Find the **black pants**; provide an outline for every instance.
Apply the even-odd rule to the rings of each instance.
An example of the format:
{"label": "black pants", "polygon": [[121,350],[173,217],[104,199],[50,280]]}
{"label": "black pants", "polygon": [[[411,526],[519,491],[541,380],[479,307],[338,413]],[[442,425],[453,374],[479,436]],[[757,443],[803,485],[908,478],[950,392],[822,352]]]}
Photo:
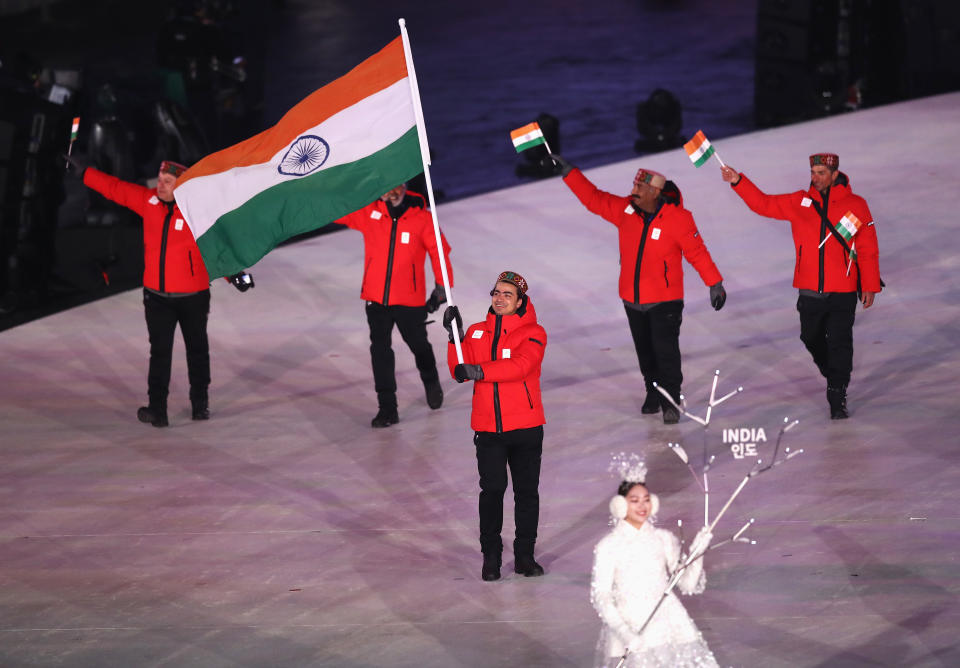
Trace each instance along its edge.
{"label": "black pants", "polygon": [[209,345],[206,331],[210,305],[210,294],[209,289],[184,297],[165,297],[144,289],[144,300],[145,314],[150,344],[150,358],[148,376],[148,393],[150,406],[166,408],[171,371],[173,342],[176,327],[179,322],[186,350],[191,402],[206,401],[210,377]]}
{"label": "black pants", "polygon": [[426,323],[426,307],[388,306],[373,302],[367,302],[366,312],[370,333],[370,350],[375,386],[380,407],[396,407],[395,357],[391,344],[393,326],[396,325],[403,339],[413,354],[421,379],[425,384],[440,382],[433,350],[427,338]]}
{"label": "black pants", "polygon": [[800,316],[801,332],[800,337],[821,373],[827,379],[828,387],[846,387],[850,381],[853,357],[853,341],[852,330],[855,318],[857,295],[852,293],[830,293],[824,299],[802,295],[798,296],[797,309]]}
{"label": "black pants", "polygon": [[651,385],[655,382],[661,386],[678,402],[682,383],[681,356],[679,345],[679,337],[683,306],[683,301],[672,301],[659,304],[646,311],[640,311],[624,305],[634,342],[640,368],[648,391],[655,391]]}
{"label": "black pants", "polygon": [[543,426],[514,430],[501,433],[489,432],[476,432],[474,437],[480,481],[479,509],[481,550],[485,554],[500,554],[502,550],[503,499],[507,486],[507,467],[509,467],[514,493],[514,510],[516,530],[514,544],[514,555],[533,556],[539,516],[539,483],[543,435]]}

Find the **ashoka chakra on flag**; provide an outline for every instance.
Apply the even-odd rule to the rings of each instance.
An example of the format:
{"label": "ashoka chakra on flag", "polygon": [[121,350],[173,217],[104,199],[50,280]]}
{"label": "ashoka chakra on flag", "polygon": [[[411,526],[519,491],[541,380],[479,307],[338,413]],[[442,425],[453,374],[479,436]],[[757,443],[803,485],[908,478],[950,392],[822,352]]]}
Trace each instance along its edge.
{"label": "ashoka chakra on flag", "polygon": [[305,135],[298,138],[290,147],[281,160],[277,169],[280,174],[292,176],[304,176],[314,171],[323,165],[329,156],[329,144],[320,137],[315,135]]}

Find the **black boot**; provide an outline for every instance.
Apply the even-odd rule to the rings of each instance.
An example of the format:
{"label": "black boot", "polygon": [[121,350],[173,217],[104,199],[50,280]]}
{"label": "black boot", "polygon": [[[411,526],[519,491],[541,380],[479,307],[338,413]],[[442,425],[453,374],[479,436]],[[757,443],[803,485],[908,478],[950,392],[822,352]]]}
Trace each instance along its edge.
{"label": "black boot", "polygon": [[679,422],[680,414],[676,408],[668,403],[663,406],[663,420],[664,424],[675,424]]}
{"label": "black boot", "polygon": [[169,424],[167,415],[166,406],[155,404],[152,404],[138,408],[137,417],[140,422],[148,423],[155,427],[167,427]]}
{"label": "black boot", "polygon": [[192,420],[209,420],[208,396],[207,388],[197,389],[191,386],[190,397],[192,409]]}
{"label": "black boot", "polygon": [[385,428],[390,426],[399,422],[398,412],[396,406],[381,406],[376,416],[372,420],[370,425],[374,428]]}
{"label": "black boot", "polygon": [[439,380],[433,380],[435,381],[425,382],[426,401],[431,409],[437,409],[442,406],[444,395]]}
{"label": "black boot", "polygon": [[839,387],[827,387],[827,397],[830,407],[830,416],[832,420],[847,419],[849,416],[846,403],[846,386]]}
{"label": "black boot", "polygon": [[376,416],[372,420],[370,425],[374,428],[385,428],[390,426],[399,422],[399,418],[397,410],[397,400],[395,391],[386,390],[388,391],[377,391],[377,397],[379,410]]}
{"label": "black boot", "polygon": [[641,414],[655,414],[660,411],[661,401],[660,393],[655,389],[652,391],[648,391],[644,402],[641,408]]}
{"label": "black boot", "polygon": [[514,572],[529,577],[544,576],[544,570],[541,565],[537,563],[532,555],[515,555],[515,565]]}
{"label": "black boot", "polygon": [[198,421],[203,420],[208,420],[210,416],[207,399],[200,401],[192,402],[192,420]]}
{"label": "black boot", "polygon": [[500,568],[501,568],[501,553],[484,553],[483,558],[483,563],[481,576],[484,581],[492,581],[499,580],[501,576]]}

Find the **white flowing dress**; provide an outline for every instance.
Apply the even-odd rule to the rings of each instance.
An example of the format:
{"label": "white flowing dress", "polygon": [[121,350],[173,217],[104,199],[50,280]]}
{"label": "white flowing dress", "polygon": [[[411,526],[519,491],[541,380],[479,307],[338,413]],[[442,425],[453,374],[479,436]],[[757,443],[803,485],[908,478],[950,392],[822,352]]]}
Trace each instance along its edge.
{"label": "white flowing dress", "polygon": [[[714,667],[719,666],[701,634],[678,598],[671,592],[662,603],[640,638],[637,633],[662,596],[672,570],[679,563],[680,545],[676,536],[647,522],[637,529],[625,521],[621,521],[596,545],[591,585],[591,603],[599,614],[603,623],[596,651],[595,665],[602,668],[614,668],[632,642],[637,649],[629,653],[624,666],[629,668],[652,667]],[[685,570],[675,588],[686,594],[700,594],[706,586],[701,558]]]}

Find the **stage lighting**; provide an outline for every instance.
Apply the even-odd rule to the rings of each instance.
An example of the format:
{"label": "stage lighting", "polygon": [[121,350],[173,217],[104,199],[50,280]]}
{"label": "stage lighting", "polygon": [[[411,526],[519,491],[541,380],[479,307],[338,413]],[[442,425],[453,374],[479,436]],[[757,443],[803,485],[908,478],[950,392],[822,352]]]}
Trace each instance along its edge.
{"label": "stage lighting", "polygon": [[680,134],[682,126],[682,108],[680,102],[672,92],[659,88],[651,93],[647,100],[637,105],[636,115],[637,129],[641,136],[635,143],[635,151],[639,153],[663,151],[682,145],[685,141]]}

